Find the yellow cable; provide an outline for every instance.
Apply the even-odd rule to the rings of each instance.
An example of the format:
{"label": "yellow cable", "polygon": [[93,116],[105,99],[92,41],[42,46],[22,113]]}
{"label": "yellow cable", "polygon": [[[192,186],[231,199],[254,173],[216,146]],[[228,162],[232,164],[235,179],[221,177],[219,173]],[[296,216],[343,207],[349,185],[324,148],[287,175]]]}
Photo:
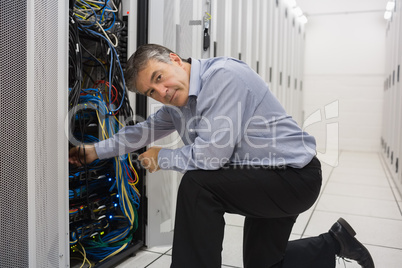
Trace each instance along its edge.
{"label": "yellow cable", "polygon": [[124,244],[121,248],[120,248],[111,254],[104,258],[105,259],[100,260],[100,262],[102,262],[108,258],[113,256],[117,254],[123,250],[127,245],[129,243]]}
{"label": "yellow cable", "polygon": [[[120,237],[125,238],[126,234],[127,235],[126,233],[130,231],[127,229],[127,230],[123,232],[124,233],[118,235],[112,239],[108,240],[108,243],[113,242],[116,240],[118,240]],[[130,229],[131,231],[131,227],[130,225]]]}
{"label": "yellow cable", "polygon": [[108,136],[104,128],[104,124],[105,124],[104,120],[101,120],[99,116],[98,110],[96,110],[96,114],[98,119],[98,121],[101,127],[102,131],[102,135],[103,139],[107,139]]}
{"label": "yellow cable", "polygon": [[[97,8],[99,11],[101,8],[101,7],[95,4],[90,2],[91,1],[87,1],[88,4],[93,6]],[[95,10],[95,9],[94,8],[94,10]]]}
{"label": "yellow cable", "polygon": [[133,184],[137,184],[139,179],[138,178],[138,172],[137,174],[136,170],[133,165],[131,158],[131,154],[128,154],[129,163],[132,168],[133,172],[134,171],[136,179],[137,178],[135,183]]}
{"label": "yellow cable", "polygon": [[85,20],[86,20],[86,17],[79,15],[76,13],[75,12],[75,16],[79,17]]}
{"label": "yellow cable", "polygon": [[[131,223],[131,218],[127,210],[126,205],[126,193],[123,181],[122,170],[120,163],[120,161],[117,162],[118,167],[118,177],[121,188],[121,199],[123,204],[124,212],[124,213]],[[117,157],[116,160],[117,161]]]}
{"label": "yellow cable", "polygon": [[89,266],[89,268],[91,268],[92,267],[91,262],[87,259],[86,254],[85,248],[83,246],[79,241],[78,243],[81,247],[83,251],[82,253],[77,247],[77,251],[83,256],[83,263],[80,268],[84,267],[85,263],[88,262]]}
{"label": "yellow cable", "polygon": [[114,116],[115,120],[123,127],[125,126],[118,120],[116,116]]}
{"label": "yellow cable", "polygon": [[[134,213],[133,208],[131,202],[129,202],[129,199],[127,191],[125,187],[124,186],[123,178],[125,178],[122,175],[122,168],[119,160],[118,163],[118,172],[121,184],[121,188],[122,192],[121,191],[122,197],[124,210],[125,214],[129,220],[132,225],[134,221],[133,215],[134,217]],[[126,201],[128,201],[129,213],[127,212],[125,204],[126,204]],[[116,156],[116,160],[117,162],[117,158]]]}

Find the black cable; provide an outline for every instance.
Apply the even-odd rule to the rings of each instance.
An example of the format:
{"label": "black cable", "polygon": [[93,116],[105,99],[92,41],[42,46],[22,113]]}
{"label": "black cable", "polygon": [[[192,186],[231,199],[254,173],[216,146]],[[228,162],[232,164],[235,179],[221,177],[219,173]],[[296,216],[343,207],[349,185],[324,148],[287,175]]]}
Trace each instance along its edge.
{"label": "black cable", "polygon": [[[117,89],[111,92],[113,98],[110,103],[117,97],[116,108],[120,105],[118,115],[124,118],[132,118],[133,111],[130,105],[126,88],[123,87],[124,78],[118,62],[118,54],[122,54],[117,47],[116,52],[108,47],[109,45],[105,39],[90,32],[89,29],[99,33],[99,30],[96,25],[87,28],[88,24],[83,25],[79,19],[76,19],[71,9],[70,11],[69,40],[69,85],[70,89],[69,98],[69,109],[74,109],[80,102],[80,98],[81,94],[88,94],[81,89],[91,83],[95,84],[100,80],[107,81]],[[87,118],[90,108],[79,112],[71,118],[70,126],[74,135],[81,143],[78,153],[86,154],[85,145],[85,136],[88,132],[92,131],[92,127],[87,126],[92,122]],[[89,190],[90,184],[89,178],[91,170],[95,168],[110,164],[110,161],[101,161],[95,165],[88,166],[85,156],[82,162],[80,157],[81,167],[72,167],[69,172],[79,171],[84,173],[85,181],[78,182],[86,186],[87,191],[85,201],[88,210],[87,214],[90,219],[94,219],[95,215],[91,207]],[[119,41],[125,36],[121,32],[126,29],[126,25],[122,19],[121,12],[117,12],[113,27],[107,31],[108,35],[114,34]],[[103,24],[105,29],[110,27],[113,20],[109,18]],[[106,87],[100,87],[101,92],[104,96],[108,94]],[[107,0],[100,10],[96,11],[98,15],[107,7]],[[116,7],[120,7],[122,3],[120,0],[115,0]],[[113,62],[108,52],[113,53]],[[111,81],[109,81],[109,70],[111,70]],[[93,12],[87,19],[94,15]],[[76,1],[70,1],[70,5]]]}
{"label": "black cable", "polygon": [[[102,8],[98,11],[97,12],[97,13],[101,13],[103,10],[103,8],[104,10],[107,5],[107,0],[105,0],[105,3]],[[87,20],[95,14],[96,13],[92,13],[91,15],[87,17]]]}

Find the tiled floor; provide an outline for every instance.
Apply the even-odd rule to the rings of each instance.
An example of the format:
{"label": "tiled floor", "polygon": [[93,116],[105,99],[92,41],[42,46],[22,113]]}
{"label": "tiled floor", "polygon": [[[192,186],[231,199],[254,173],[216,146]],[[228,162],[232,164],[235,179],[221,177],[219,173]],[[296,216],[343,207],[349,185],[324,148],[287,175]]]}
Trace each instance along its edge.
{"label": "tiled floor", "polygon": [[[323,163],[323,185],[320,197],[311,209],[300,215],[292,231],[291,240],[310,236],[314,236],[327,231],[339,217],[345,218],[357,232],[357,237],[370,250],[377,268],[393,268],[402,267],[402,200],[387,172],[380,155],[375,153],[340,152],[339,163],[336,168]],[[225,215],[226,225],[222,257],[223,261],[222,267],[242,267],[242,232],[243,218],[236,215]],[[129,259],[117,266],[119,268],[170,268],[171,254],[171,247],[155,247],[139,251],[136,256]],[[344,262],[342,260],[337,263],[337,268],[345,268],[361,267],[354,262]]]}

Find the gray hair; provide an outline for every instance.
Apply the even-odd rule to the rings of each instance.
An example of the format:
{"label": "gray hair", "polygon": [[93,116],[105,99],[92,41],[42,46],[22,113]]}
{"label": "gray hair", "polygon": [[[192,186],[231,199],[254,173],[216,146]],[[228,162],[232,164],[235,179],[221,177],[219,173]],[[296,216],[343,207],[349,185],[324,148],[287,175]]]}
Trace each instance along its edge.
{"label": "gray hair", "polygon": [[136,80],[138,77],[138,73],[146,68],[148,64],[149,60],[157,60],[155,61],[171,64],[170,53],[175,53],[169,49],[163,46],[155,44],[147,44],[139,47],[133,55],[129,59],[126,66],[127,66],[124,75],[126,83],[127,89],[132,92],[139,93],[138,89],[136,87]]}

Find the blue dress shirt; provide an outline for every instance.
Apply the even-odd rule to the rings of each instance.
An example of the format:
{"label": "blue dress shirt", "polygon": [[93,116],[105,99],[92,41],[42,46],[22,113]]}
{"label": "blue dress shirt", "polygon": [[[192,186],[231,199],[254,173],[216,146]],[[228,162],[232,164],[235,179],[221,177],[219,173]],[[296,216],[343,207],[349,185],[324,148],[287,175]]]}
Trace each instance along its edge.
{"label": "blue dress shirt", "polygon": [[316,146],[314,137],[302,131],[295,121],[287,113],[259,75],[243,62],[232,58],[220,57],[208,59],[192,59],[191,66],[189,97],[188,102],[184,107],[164,106],[145,121],[132,126],[127,126],[122,129],[110,139],[95,144],[96,151],[100,159],[108,158],[137,150],[177,130],[185,145],[176,149],[163,149],[159,151],[158,160],[159,168],[184,172],[188,170],[201,169],[211,170],[220,168],[226,165],[271,166],[286,166],[301,168],[310,162],[316,153]]}

